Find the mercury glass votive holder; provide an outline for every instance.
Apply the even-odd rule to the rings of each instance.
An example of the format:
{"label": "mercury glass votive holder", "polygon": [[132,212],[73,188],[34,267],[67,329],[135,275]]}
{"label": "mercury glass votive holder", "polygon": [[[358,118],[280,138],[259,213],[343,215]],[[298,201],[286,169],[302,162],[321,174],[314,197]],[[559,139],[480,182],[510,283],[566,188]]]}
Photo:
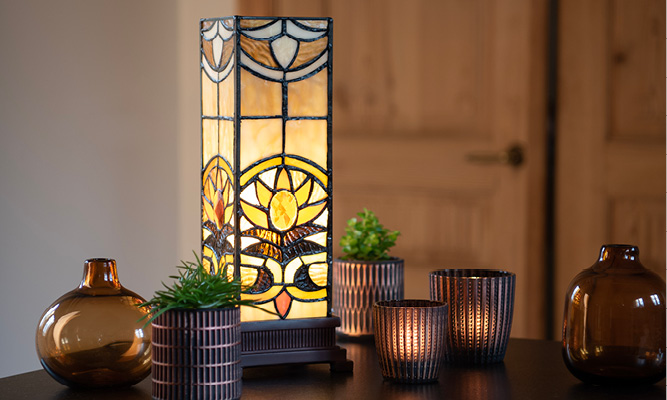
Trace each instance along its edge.
{"label": "mercury glass votive holder", "polygon": [[511,329],[516,277],[514,273],[500,270],[482,269],[444,269],[430,273],[430,300],[445,302],[449,307],[449,324],[445,349],[445,362],[451,364],[487,364],[501,362],[504,358]]}
{"label": "mercury glass votive holder", "polygon": [[441,302],[425,300],[389,300],[376,302],[373,307],[374,334],[378,358],[383,377],[388,380],[404,383],[423,383],[437,381],[439,369],[444,351],[447,320],[447,305]]}

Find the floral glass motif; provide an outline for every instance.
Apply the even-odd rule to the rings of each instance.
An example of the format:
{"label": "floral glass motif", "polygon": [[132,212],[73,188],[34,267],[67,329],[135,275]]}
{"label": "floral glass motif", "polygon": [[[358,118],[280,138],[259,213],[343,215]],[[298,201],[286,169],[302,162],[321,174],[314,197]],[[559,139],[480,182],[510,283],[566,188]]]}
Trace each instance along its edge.
{"label": "floral glass motif", "polygon": [[276,312],[277,316],[249,308],[242,309],[242,321],[327,317],[330,309],[331,275],[331,154],[330,149],[331,127],[331,23],[329,19],[258,18],[232,17],[201,20],[202,148],[202,241],[204,262],[213,272],[221,268],[238,275],[247,289],[241,296],[253,299],[258,306]]}

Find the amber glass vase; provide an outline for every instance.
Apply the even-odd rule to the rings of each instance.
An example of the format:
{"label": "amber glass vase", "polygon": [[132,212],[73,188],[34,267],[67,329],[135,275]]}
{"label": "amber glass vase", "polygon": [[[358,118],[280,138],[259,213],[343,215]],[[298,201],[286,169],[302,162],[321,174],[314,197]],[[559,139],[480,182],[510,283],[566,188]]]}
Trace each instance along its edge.
{"label": "amber glass vase", "polygon": [[97,258],[85,261],[83,279],[78,287],[62,296],[46,309],[41,318],[36,333],[36,344],[38,356],[43,367],[55,380],[71,387],[95,387],[128,386],[138,383],[151,373],[151,325],[144,327],[145,321],[138,322],[149,310],[136,306],[145,300],[119,283],[115,260]]}
{"label": "amber glass vase", "polygon": [[563,328],[563,344],[562,353],[565,363],[572,374],[584,382],[596,384],[651,384],[665,378],[665,284],[659,276],[645,268],[639,261],[639,250],[635,245],[602,245],[599,260],[576,276],[570,285],[566,295]]}

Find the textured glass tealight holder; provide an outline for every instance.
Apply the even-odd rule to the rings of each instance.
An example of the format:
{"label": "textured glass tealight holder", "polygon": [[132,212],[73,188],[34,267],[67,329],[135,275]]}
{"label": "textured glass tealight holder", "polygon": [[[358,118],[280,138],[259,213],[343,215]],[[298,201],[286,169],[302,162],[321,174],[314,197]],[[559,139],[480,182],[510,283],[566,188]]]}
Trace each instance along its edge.
{"label": "textured glass tealight holder", "polygon": [[404,383],[423,383],[437,381],[444,350],[447,321],[447,305],[441,302],[425,300],[391,300],[377,302],[373,307],[373,314],[375,341],[378,358],[383,377],[392,381]]}
{"label": "textured glass tealight holder", "polygon": [[430,272],[430,291],[432,300],[445,302],[449,307],[449,323],[445,353],[445,362],[452,364],[487,364],[499,362],[504,359],[512,323],[516,274],[507,271],[484,269],[448,269]]}

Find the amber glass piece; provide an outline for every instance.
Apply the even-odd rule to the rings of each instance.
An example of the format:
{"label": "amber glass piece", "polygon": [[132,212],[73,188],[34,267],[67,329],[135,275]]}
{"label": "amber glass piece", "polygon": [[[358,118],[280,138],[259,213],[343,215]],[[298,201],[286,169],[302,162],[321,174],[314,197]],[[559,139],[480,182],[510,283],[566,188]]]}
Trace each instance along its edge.
{"label": "amber glass piece", "polygon": [[144,299],[135,293],[122,287],[119,281],[114,260],[97,258],[85,261],[83,279],[78,287],[62,296],[46,309],[41,318],[36,333],[37,354],[44,369],[57,381],[71,387],[104,387],[133,385],[144,379],[151,372],[151,328],[138,320],[148,313],[147,309],[137,307]]}
{"label": "amber glass piece", "polygon": [[287,121],[285,131],[285,152],[288,154],[294,154],[308,159],[317,164],[323,168],[327,168],[327,121],[323,120],[296,120],[292,121]]}
{"label": "amber glass piece", "polygon": [[[323,52],[328,44],[328,37],[324,37],[319,39],[311,42],[301,42],[299,48],[297,56],[294,62],[291,66],[291,68],[296,68],[314,59]],[[326,87],[325,90],[326,93]]]}
{"label": "amber glass piece", "polygon": [[297,217],[297,201],[292,193],[288,191],[280,191],[273,196],[270,205],[270,215],[271,221],[275,228],[281,231],[284,231],[292,227]]}
{"label": "amber glass piece", "polygon": [[569,287],[566,295],[563,328],[563,343],[562,354],[566,365],[572,374],[584,382],[598,384],[650,384],[665,378],[665,284],[659,276],[644,267],[639,260],[639,248],[629,245],[603,245],[597,262],[576,276]]}

